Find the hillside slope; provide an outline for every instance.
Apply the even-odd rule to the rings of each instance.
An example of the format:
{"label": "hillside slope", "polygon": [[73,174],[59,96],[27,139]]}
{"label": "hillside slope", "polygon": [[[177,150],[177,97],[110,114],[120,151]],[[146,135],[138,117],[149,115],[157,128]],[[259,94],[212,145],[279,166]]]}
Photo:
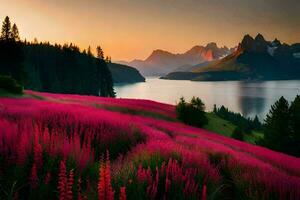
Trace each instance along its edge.
{"label": "hillside slope", "polygon": [[[51,199],[57,199],[67,194],[70,199],[75,198],[79,195],[89,199],[97,199],[101,198],[112,199],[126,196],[126,199],[160,199],[164,197],[168,199],[200,199],[207,196],[216,199],[284,199],[296,200],[300,198],[300,159],[209,132],[205,130],[184,125],[175,120],[174,106],[146,100],[142,100],[107,98],[88,96],[55,94],[26,91],[26,97],[20,98],[0,98],[0,169],[1,175],[0,184],[4,191],[11,188],[11,184],[15,183],[18,189],[17,194],[25,199],[37,199],[42,196]],[[1,199],[5,199],[5,192],[0,192]],[[16,192],[12,191],[15,197]]]}
{"label": "hillside slope", "polygon": [[145,80],[145,79],[140,73],[138,70],[132,67],[115,63],[108,63],[108,66],[112,74],[113,79],[114,83],[127,83],[144,82]]}

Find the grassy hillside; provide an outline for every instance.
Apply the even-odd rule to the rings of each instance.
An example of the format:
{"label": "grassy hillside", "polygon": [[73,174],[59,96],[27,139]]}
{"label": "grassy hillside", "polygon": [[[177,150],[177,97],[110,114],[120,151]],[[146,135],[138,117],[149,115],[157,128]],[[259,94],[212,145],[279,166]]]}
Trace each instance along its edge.
{"label": "grassy hillside", "polygon": [[[300,159],[239,141],[202,129],[191,127],[177,122],[174,106],[146,100],[120,99],[88,96],[41,93],[26,90],[26,97],[18,98],[0,98],[0,183],[1,187],[0,199],[18,198],[25,199],[40,199],[44,197],[51,199],[190,199],[262,199],[300,199]],[[228,134],[234,126],[208,113],[212,123],[205,128],[212,129],[220,127],[224,135]]]}
{"label": "grassy hillside", "polygon": [[11,93],[6,91],[6,90],[0,88],[0,97],[19,97],[23,95],[13,94]]}
{"label": "grassy hillside", "polygon": [[203,128],[212,132],[214,132],[225,136],[230,137],[236,127],[236,126],[229,122],[221,118],[213,113],[207,113],[208,123],[207,125],[203,127]]}
{"label": "grassy hillside", "polygon": [[[203,127],[205,129],[215,133],[229,137],[231,137],[231,136],[233,132],[236,127],[236,125],[232,124],[232,123],[221,118],[215,114],[213,113],[208,113],[206,114],[208,119],[209,120],[207,125]],[[256,140],[257,142],[259,138],[263,137],[263,133],[259,132],[254,132],[250,134],[244,134],[244,141],[250,143],[255,144]]]}

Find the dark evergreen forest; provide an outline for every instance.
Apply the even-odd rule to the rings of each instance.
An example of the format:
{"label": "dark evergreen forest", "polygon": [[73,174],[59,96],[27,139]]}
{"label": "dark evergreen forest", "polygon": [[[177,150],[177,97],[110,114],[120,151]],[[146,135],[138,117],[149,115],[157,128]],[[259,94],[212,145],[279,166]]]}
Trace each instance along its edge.
{"label": "dark evergreen forest", "polygon": [[59,93],[70,93],[114,97],[113,82],[112,76],[107,64],[111,59],[104,59],[104,54],[100,46],[97,47],[97,54],[96,58],[91,52],[91,49],[81,51],[76,45],[72,44],[57,45],[59,44],[52,45],[47,42],[40,43],[36,40],[33,42],[21,41],[16,24],[11,25],[9,17],[6,17],[2,25],[2,29],[0,41],[0,75],[4,76],[8,76],[14,79],[26,89],[30,89],[39,91]]}

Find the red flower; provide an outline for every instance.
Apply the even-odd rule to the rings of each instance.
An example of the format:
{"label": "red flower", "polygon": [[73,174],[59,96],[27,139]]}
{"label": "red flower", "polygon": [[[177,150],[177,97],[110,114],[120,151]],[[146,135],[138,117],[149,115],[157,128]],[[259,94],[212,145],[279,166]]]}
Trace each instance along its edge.
{"label": "red flower", "polygon": [[104,200],[105,198],[105,192],[106,194],[105,187],[105,166],[103,162],[100,164],[99,171],[99,175],[100,179],[98,185],[98,199],[100,200]]}
{"label": "red flower", "polygon": [[39,142],[39,138],[37,130],[35,128],[34,139],[34,161],[37,165],[38,168],[41,168],[42,166],[42,160],[43,162],[42,155],[42,148]]}
{"label": "red flower", "polygon": [[202,196],[201,200],[206,200],[207,198],[207,189],[206,185],[204,185],[202,191]]}
{"label": "red flower", "polygon": [[46,175],[46,176],[44,180],[44,184],[47,185],[48,185],[51,179],[51,175],[49,171]]}
{"label": "red flower", "polygon": [[106,161],[101,162],[99,171],[99,175],[100,179],[98,185],[98,196],[99,200],[113,200],[114,198],[114,192],[111,185],[110,165],[109,157],[109,154],[107,151],[107,154]]}
{"label": "red flower", "polygon": [[29,179],[31,188],[36,189],[38,186],[38,179],[39,181],[37,174],[37,170],[35,162],[32,167],[30,177]]}
{"label": "red flower", "polygon": [[65,161],[62,160],[60,163],[60,167],[58,177],[58,184],[59,198],[60,200],[64,200],[66,197],[66,189],[67,183],[66,170]]}
{"label": "red flower", "polygon": [[73,170],[74,169],[70,170],[69,175],[69,177],[67,181],[66,192],[66,200],[72,200],[73,198],[73,194],[72,190],[74,181],[74,174]]}
{"label": "red flower", "polygon": [[120,190],[120,195],[119,200],[126,200],[126,188],[125,187],[121,187]]}
{"label": "red flower", "polygon": [[77,190],[77,198],[78,200],[82,200],[83,199],[81,187],[81,178],[78,179]]}

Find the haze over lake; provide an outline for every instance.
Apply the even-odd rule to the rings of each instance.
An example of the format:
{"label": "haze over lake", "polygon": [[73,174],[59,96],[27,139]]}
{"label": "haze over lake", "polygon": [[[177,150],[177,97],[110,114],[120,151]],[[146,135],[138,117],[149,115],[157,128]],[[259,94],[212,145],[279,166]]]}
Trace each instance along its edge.
{"label": "haze over lake", "polygon": [[118,98],[129,98],[148,99],[171,104],[176,104],[181,96],[185,97],[188,101],[193,96],[198,96],[205,102],[206,108],[208,111],[212,110],[215,103],[218,106],[224,105],[233,111],[242,113],[244,116],[251,117],[258,115],[260,119],[263,119],[268,112],[271,106],[279,97],[283,96],[290,101],[294,99],[297,94],[300,94],[300,80],[278,81],[248,82],[235,81],[213,82],[197,82],[189,81],[167,80],[163,80],[156,77],[147,77],[146,82],[131,84],[116,84],[115,89]]}

